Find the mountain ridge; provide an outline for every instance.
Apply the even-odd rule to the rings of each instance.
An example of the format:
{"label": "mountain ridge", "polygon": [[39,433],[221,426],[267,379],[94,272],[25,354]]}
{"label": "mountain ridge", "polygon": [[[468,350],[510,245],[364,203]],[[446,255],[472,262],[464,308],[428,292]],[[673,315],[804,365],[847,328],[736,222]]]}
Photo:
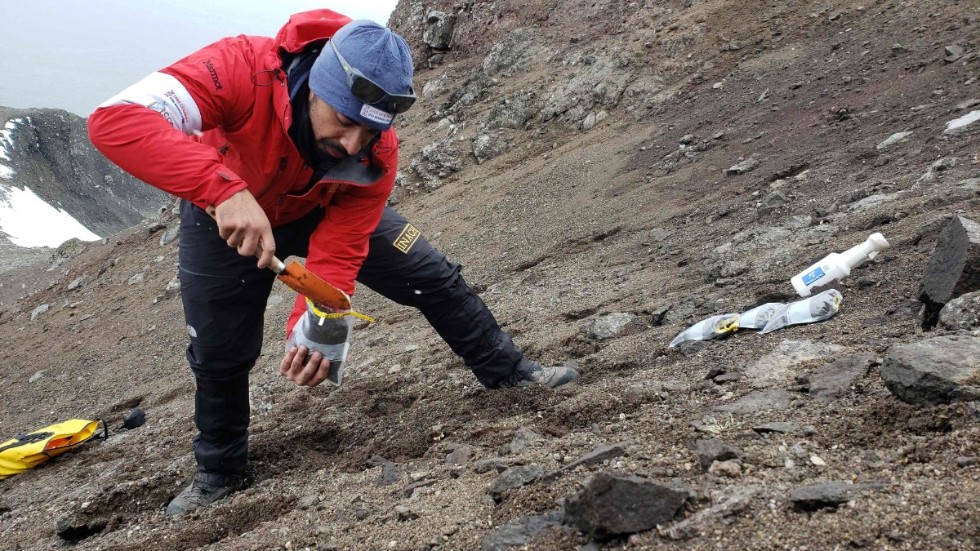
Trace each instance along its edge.
{"label": "mountain ridge", "polygon": [[[89,230],[100,236],[107,236],[128,229],[148,216],[155,215],[169,199],[164,193],[140,182],[105,159],[89,142],[84,118],[60,109],[15,109],[0,107],[0,119],[5,123],[4,155],[0,162],[4,167],[5,177],[0,178],[0,189],[7,193],[12,189],[29,190],[41,200],[55,209],[65,212]],[[7,235],[4,244],[5,258],[15,257],[20,253],[33,257],[35,251],[18,251],[18,247],[12,247]]]}

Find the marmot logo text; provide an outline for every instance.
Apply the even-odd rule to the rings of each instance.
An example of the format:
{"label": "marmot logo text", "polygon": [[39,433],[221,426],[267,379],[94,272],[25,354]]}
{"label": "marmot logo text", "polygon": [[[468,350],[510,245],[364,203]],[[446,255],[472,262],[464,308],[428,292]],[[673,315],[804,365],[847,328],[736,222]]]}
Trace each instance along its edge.
{"label": "marmot logo text", "polygon": [[223,88],[216,71],[211,60],[209,59],[203,63],[208,71],[210,75],[217,91]]}

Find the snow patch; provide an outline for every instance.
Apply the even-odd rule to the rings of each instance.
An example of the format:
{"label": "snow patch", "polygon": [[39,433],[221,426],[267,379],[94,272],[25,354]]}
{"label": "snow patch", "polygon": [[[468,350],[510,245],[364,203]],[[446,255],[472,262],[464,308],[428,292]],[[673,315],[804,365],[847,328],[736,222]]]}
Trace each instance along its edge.
{"label": "snow patch", "polygon": [[949,134],[958,132],[969,125],[980,120],[980,110],[975,110],[963,116],[948,122],[944,133]]}
{"label": "snow patch", "polygon": [[12,132],[19,124],[23,122],[23,119],[18,118],[7,121],[4,127],[0,132],[0,159],[8,161],[11,161],[10,154],[13,143],[12,136]]}
{"label": "snow patch", "polygon": [[8,189],[0,189],[0,231],[6,233],[13,244],[22,247],[57,247],[71,238],[77,238],[84,241],[94,241],[101,238],[86,228],[69,214],[46,203],[28,188],[21,189],[13,187]]}

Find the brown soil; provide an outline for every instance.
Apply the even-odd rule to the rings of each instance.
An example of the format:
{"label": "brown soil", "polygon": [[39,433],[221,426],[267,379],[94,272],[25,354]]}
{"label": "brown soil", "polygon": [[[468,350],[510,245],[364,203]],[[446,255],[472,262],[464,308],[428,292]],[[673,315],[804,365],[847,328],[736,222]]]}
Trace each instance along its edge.
{"label": "brown soil", "polygon": [[[468,156],[462,170],[434,192],[399,190],[399,208],[455,261],[528,355],[545,363],[575,360],[584,376],[568,389],[484,391],[417,313],[359,289],[355,305],[380,321],[358,328],[344,387],[297,388],[278,374],[284,318],[292,302],[288,288],[274,289],[263,354],[253,372],[251,462],[247,489],[198,514],[174,519],[162,511],[192,473],[193,383],[183,357],[185,340],[179,299],[156,300],[176,272],[176,243],[165,245],[143,225],[98,244],[50,271],[46,265],[5,274],[0,319],[0,434],[15,434],[73,417],[106,419],[112,435],[0,483],[0,549],[427,549],[479,549],[484,538],[511,520],[556,510],[590,473],[601,470],[683,481],[695,490],[682,516],[704,509],[719,490],[752,486],[760,489],[747,508],[695,538],[672,543],[653,530],[599,544],[597,548],[769,549],[965,549],[980,546],[980,466],[960,466],[956,458],[980,456],[980,425],[964,404],[916,408],[898,401],[883,387],[875,362],[850,391],[828,402],[811,397],[802,382],[821,362],[799,365],[791,409],[733,416],[714,411],[753,390],[746,378],[720,386],[704,378],[713,367],[739,372],[787,339],[834,344],[881,358],[892,344],[922,339],[917,320],[919,279],[933,249],[940,219],[954,212],[978,218],[980,198],[947,193],[959,181],[980,176],[980,123],[962,134],[944,135],[945,123],[978,108],[961,106],[980,97],[980,6],[971,1],[741,2],[728,0],[605,2],[503,0],[494,5],[500,19],[436,69],[419,69],[418,87],[446,73],[460,86],[506,28],[533,27],[553,49],[604,52],[616,48],[647,60],[642,70],[663,79],[663,101],[644,114],[616,108],[589,132],[548,123],[513,132],[510,152],[479,166]],[[791,300],[790,276],[828,252],[855,245],[873,231],[883,231],[893,247],[836,286],[845,295],[842,311],[829,321],[764,335],[746,333],[680,351],[665,346],[682,328],[714,314],[742,310],[773,296]],[[473,461],[494,457],[551,471],[605,443],[632,441],[624,457],[508,492],[497,503],[487,492],[496,473],[475,473]],[[786,498],[792,488],[830,479],[874,485],[841,508],[799,513]],[[445,133],[428,119],[454,90],[425,100],[401,121],[404,164]],[[729,479],[703,473],[690,445],[713,434],[744,450],[742,475]],[[540,59],[506,80],[466,116],[474,127],[502,93],[551,79],[557,70]],[[813,224],[733,257],[715,249],[784,224],[794,215],[810,215]],[[636,321],[616,338],[592,343],[583,336],[583,323],[613,311],[631,313]],[[529,549],[574,549],[590,541],[574,530],[551,528],[531,539]],[[774,420],[813,427],[807,434],[757,434],[751,427]],[[521,426],[543,436],[531,449],[512,455],[508,444]],[[148,423],[133,431],[114,430],[129,408],[145,409]],[[910,193],[863,211],[850,208],[860,198],[906,190]],[[729,177],[724,170],[753,154],[762,162],[753,172]],[[719,275],[725,260],[743,260],[749,268],[733,278]],[[756,207],[777,188],[789,201],[767,212]],[[876,146],[894,133],[911,130],[911,138],[879,151]],[[930,181],[914,185],[940,159],[954,160]],[[381,484],[386,460],[398,466],[395,483]],[[468,449],[468,460],[449,463],[447,453]],[[966,53],[950,62],[944,49],[955,44]],[[693,154],[675,153],[690,133]],[[650,235],[654,228],[672,231],[666,241]],[[43,303],[51,308],[32,321],[30,312]],[[429,7],[451,11],[452,3],[440,0]],[[665,324],[652,314],[669,306]],[[411,13],[404,0],[395,15]]]}

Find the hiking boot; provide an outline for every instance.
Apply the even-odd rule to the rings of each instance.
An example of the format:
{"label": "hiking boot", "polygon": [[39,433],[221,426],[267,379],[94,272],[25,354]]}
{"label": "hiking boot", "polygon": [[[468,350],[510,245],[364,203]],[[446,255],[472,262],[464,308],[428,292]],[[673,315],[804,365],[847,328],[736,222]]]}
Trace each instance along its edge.
{"label": "hiking boot", "polygon": [[542,366],[536,362],[522,359],[515,371],[524,377],[518,381],[516,386],[523,386],[538,385],[550,388],[556,388],[575,381],[579,376],[578,371],[572,367],[564,366]]}
{"label": "hiking boot", "polygon": [[207,506],[230,495],[243,487],[243,477],[236,475],[225,475],[214,473],[198,472],[188,486],[170,502],[166,509],[167,515],[177,515],[189,512],[199,508]]}

